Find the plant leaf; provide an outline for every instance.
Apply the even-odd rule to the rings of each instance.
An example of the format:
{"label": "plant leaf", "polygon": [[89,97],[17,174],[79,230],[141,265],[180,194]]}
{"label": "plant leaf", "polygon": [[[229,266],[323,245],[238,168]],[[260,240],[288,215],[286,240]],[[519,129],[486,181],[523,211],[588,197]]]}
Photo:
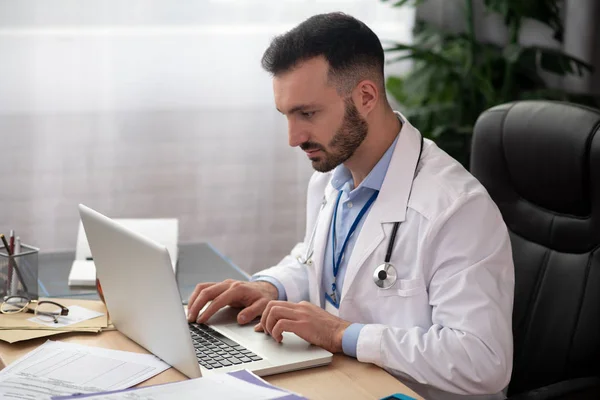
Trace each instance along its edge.
{"label": "plant leaf", "polygon": [[386,89],[399,103],[404,104],[407,100],[404,94],[403,89],[403,79],[396,76],[392,76],[387,79],[386,84]]}
{"label": "plant leaf", "polygon": [[[395,3],[391,6],[396,7],[401,7],[406,5],[412,2],[412,6],[416,6],[423,2],[425,0],[395,0]],[[381,1],[386,3],[390,1],[388,0],[381,0]]]}
{"label": "plant leaf", "polygon": [[563,76],[569,74],[576,74],[580,76],[586,71],[592,74],[594,67],[582,60],[567,54],[558,49],[539,46],[532,46],[527,48],[527,50],[535,52],[538,59],[540,68],[553,73]]}
{"label": "plant leaf", "polygon": [[510,44],[505,47],[505,48],[502,53],[507,62],[512,63],[513,63],[517,62],[523,51],[523,49],[520,45],[516,44]]}
{"label": "plant leaf", "polygon": [[400,43],[396,43],[393,47],[385,49],[385,51],[389,53],[399,51],[408,51],[412,58],[421,60],[431,62],[441,63],[449,65],[454,65],[453,61],[429,49],[419,47]]}

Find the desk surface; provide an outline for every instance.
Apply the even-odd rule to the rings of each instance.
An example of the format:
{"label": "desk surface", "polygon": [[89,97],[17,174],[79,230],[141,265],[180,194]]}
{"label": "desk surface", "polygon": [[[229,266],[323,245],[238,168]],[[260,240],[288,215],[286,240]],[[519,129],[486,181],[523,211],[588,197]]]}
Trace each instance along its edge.
{"label": "desk surface", "polygon": [[[207,243],[190,243],[179,245],[179,252],[177,270],[177,280],[182,300],[187,300],[198,282],[208,282],[221,281],[228,278],[237,279],[245,279],[244,273],[229,260],[224,257],[215,249]],[[99,300],[95,287],[69,287],[67,282],[72,263],[75,258],[75,252],[39,253],[39,279],[41,283],[39,293],[41,297],[57,297],[62,298],[71,297],[94,300]],[[212,268],[199,268],[203,265],[210,265]]]}
{"label": "desk surface", "polygon": [[[312,399],[375,399],[384,397],[394,393],[402,393],[418,398],[416,394],[396,379],[380,368],[371,364],[361,363],[352,358],[336,354],[331,365],[269,376],[264,379],[273,384],[301,394]],[[246,279],[242,271],[205,242],[196,244],[180,244],[177,272],[177,279],[182,299],[187,300],[197,282],[220,281],[228,278]],[[98,299],[95,288],[70,288],[66,283],[75,252],[40,253],[39,266],[39,278],[49,296],[56,297],[73,297],[85,299]],[[49,339],[78,343],[86,345],[145,353],[144,349],[119,332],[113,331],[99,334],[82,333],[54,336]],[[14,344],[0,343],[0,370],[3,362],[7,365],[47,341],[43,338]],[[185,376],[172,368],[139,385],[142,386],[184,380]],[[210,265],[212,268],[200,268],[201,265]],[[39,293],[44,296],[43,289]]]}
{"label": "desk surface", "polygon": [[[394,393],[402,393],[420,399],[420,397],[379,367],[370,364],[362,363],[343,355],[335,355],[331,365],[269,376],[263,378],[272,384],[301,394],[311,399],[379,399]],[[54,340],[77,343],[85,345],[143,353],[147,353],[144,349],[117,331],[111,331],[98,334],[67,334],[53,337]],[[37,339],[10,345],[0,341],[0,357],[7,365],[44,343],[46,339]],[[172,368],[138,385],[143,386],[179,381],[187,378],[182,374]]]}

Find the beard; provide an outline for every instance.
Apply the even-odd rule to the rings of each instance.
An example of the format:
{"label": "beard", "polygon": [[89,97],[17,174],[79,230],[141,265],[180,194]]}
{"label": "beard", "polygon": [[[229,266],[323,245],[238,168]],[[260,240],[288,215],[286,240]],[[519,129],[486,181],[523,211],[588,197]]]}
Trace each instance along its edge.
{"label": "beard", "polygon": [[311,150],[316,149],[320,150],[324,155],[311,158],[312,165],[315,170],[319,172],[328,172],[347,160],[354,154],[356,150],[362,143],[366,137],[368,132],[368,127],[367,123],[360,115],[351,99],[345,99],[345,112],[341,127],[335,133],[328,146],[330,150],[326,150],[323,146],[317,143],[310,142],[306,142],[301,145],[302,150]]}

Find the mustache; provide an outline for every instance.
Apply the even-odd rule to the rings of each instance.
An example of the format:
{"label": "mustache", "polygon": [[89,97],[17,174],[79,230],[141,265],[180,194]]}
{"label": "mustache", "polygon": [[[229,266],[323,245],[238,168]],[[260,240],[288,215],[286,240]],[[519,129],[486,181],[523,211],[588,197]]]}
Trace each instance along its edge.
{"label": "mustache", "polygon": [[311,142],[305,142],[300,145],[300,148],[305,151],[314,150],[324,150],[323,146],[317,143]]}

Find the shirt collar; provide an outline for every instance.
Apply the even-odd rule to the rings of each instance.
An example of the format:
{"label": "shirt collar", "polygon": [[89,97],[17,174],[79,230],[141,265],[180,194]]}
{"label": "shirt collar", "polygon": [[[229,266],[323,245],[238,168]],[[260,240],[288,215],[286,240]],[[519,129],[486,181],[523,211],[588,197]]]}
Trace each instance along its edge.
{"label": "shirt collar", "polygon": [[[380,190],[388,169],[393,153],[395,147],[397,143],[399,135],[397,135],[394,141],[367,176],[356,189],[363,187],[378,191]],[[346,183],[352,183],[352,176],[349,170],[342,164],[341,164],[334,169],[331,184],[337,190],[341,190]]]}

